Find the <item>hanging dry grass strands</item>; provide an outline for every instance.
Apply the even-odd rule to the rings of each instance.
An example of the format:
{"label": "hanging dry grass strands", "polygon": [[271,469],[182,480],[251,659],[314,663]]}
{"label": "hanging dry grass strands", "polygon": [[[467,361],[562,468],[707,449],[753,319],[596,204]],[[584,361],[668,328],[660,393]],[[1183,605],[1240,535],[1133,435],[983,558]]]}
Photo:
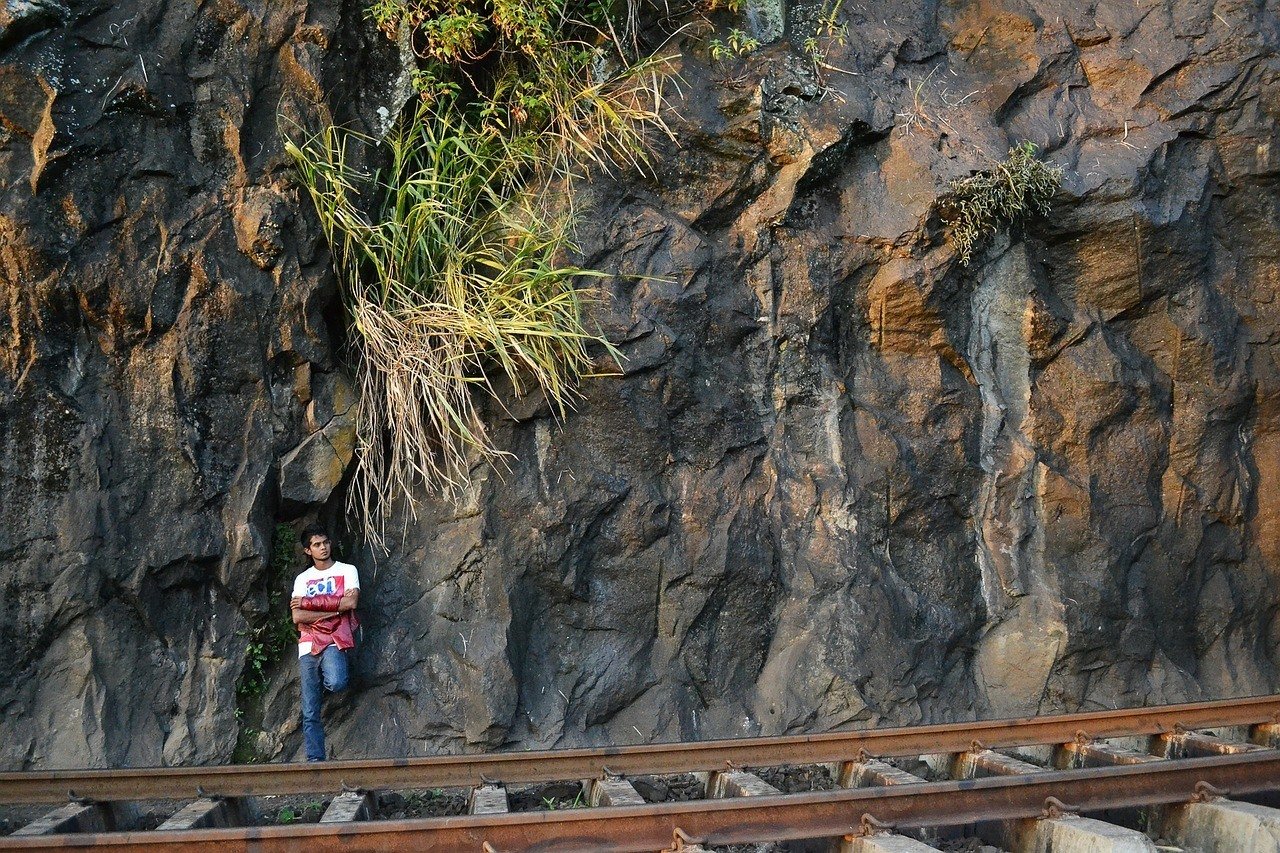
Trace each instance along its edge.
{"label": "hanging dry grass strands", "polygon": [[[574,402],[577,381],[592,373],[591,345],[617,357],[614,347],[584,326],[585,279],[605,274],[563,263],[573,248],[573,183],[590,170],[645,165],[645,133],[668,130],[662,118],[665,63],[656,57],[628,63],[584,42],[584,34],[600,32],[551,3],[384,2],[369,10],[389,35],[408,25],[422,63],[417,80],[421,97],[382,142],[333,126],[306,137],[294,130],[287,144],[329,240],[359,350],[358,468],[351,494],[352,509],[364,519],[369,541],[385,547],[386,525],[399,499],[411,513],[417,485],[456,495],[469,483],[474,462],[504,456],[487,435],[475,394],[494,394],[489,376],[499,370],[519,393],[537,388],[560,415]],[[354,146],[382,146],[389,165],[378,174],[357,170]]]}

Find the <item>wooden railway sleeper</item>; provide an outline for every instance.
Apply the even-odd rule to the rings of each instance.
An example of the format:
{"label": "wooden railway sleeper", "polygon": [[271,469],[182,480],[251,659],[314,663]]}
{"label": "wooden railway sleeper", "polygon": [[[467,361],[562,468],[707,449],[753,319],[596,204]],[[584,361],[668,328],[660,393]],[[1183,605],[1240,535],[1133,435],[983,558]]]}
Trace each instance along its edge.
{"label": "wooden railway sleeper", "polygon": [[1249,738],[1250,742],[1269,748],[1280,747],[1280,720],[1275,714],[1268,722],[1254,724],[1250,727]]}
{"label": "wooden railway sleeper", "polygon": [[321,824],[348,823],[364,820],[369,820],[373,815],[375,808],[373,792],[355,789],[347,789],[334,798],[319,820]]}
{"label": "wooden railway sleeper", "polygon": [[98,801],[82,798],[77,798],[14,831],[11,837],[24,837],[90,833],[114,831],[133,823],[137,812],[131,803]]}
{"label": "wooden railway sleeper", "polygon": [[1229,799],[1223,790],[1201,781],[1196,786],[1196,794],[1186,803],[1161,807],[1154,810],[1154,822],[1161,836],[1168,838],[1190,851],[1211,851],[1222,853],[1248,850],[1252,853],[1280,850],[1280,810],[1248,802]]}
{"label": "wooden railway sleeper", "polygon": [[257,811],[252,798],[241,798],[210,796],[203,796],[188,804],[157,827],[158,831],[182,831],[207,828],[248,826],[256,823]]}
{"label": "wooden railway sleeper", "polygon": [[1257,744],[1235,741],[1184,729],[1181,725],[1175,725],[1172,733],[1159,734],[1154,739],[1154,751],[1163,758],[1186,758],[1241,754],[1260,751],[1268,748]]}
{"label": "wooden railway sleeper", "polygon": [[1053,756],[1054,766],[1058,769],[1062,769],[1139,764],[1157,762],[1165,759],[1152,754],[1110,744],[1105,741],[1088,739],[1087,738],[1059,745]]}
{"label": "wooden railway sleeper", "polygon": [[468,813],[474,815],[482,815],[501,814],[509,812],[509,804],[506,787],[500,783],[488,782],[472,789],[468,801]]}
{"label": "wooden railway sleeper", "polygon": [[646,802],[629,780],[619,774],[609,773],[607,767],[601,778],[588,780],[584,787],[590,807],[611,806],[644,806]]}
{"label": "wooden railway sleeper", "polygon": [[707,782],[707,798],[767,796],[781,795],[781,791],[752,773],[735,769],[713,772]]}
{"label": "wooden railway sleeper", "polygon": [[857,762],[848,762],[841,764],[836,783],[843,788],[874,787],[884,787],[907,784],[923,784],[926,780],[881,760],[868,757],[863,750]]}
{"label": "wooden railway sleeper", "polygon": [[[953,762],[951,775],[956,779],[972,779],[993,776],[1012,776],[1045,773],[1045,768],[993,750],[982,748],[978,748],[958,755]],[[981,747],[976,741],[974,747]]]}

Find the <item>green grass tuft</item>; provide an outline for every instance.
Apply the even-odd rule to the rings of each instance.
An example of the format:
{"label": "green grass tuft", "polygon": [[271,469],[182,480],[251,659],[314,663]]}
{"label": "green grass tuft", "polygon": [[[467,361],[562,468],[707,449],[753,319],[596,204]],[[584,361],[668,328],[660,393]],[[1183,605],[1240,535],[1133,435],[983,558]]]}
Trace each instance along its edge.
{"label": "green grass tuft", "polygon": [[1050,210],[1052,199],[1062,180],[1062,168],[1037,159],[1037,147],[1028,141],[1009,149],[1008,158],[989,171],[951,182],[948,193],[939,200],[938,207],[943,220],[950,228],[950,237],[963,263],[967,265],[984,240],[1005,226],[1033,213],[1047,214]]}

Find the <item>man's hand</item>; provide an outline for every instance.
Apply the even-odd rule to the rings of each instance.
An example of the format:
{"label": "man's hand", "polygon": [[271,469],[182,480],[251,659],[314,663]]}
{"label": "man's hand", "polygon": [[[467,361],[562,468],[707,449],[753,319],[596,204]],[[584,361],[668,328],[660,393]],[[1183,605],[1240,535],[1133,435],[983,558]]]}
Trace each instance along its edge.
{"label": "man's hand", "polygon": [[340,613],[354,610],[358,603],[359,589],[355,588],[344,592],[339,602],[337,609]]}

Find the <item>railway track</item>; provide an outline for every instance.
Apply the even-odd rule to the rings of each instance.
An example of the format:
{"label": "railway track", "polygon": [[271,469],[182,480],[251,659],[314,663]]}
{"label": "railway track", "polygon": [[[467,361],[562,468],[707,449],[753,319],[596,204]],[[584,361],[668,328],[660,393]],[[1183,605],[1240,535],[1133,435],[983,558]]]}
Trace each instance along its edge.
{"label": "railway track", "polygon": [[[0,849],[284,851],[463,850],[514,851],[695,851],[716,846],[787,842],[846,853],[912,853],[986,842],[990,851],[1122,852],[1151,850],[1280,851],[1280,812],[1264,805],[1280,796],[1280,695],[1216,702],[1020,719],[784,737],[556,751],[297,764],[0,773],[0,804],[42,804],[51,811],[0,840]],[[375,819],[380,791],[467,789],[467,813],[429,818]],[[320,824],[254,825],[267,797],[319,793],[329,800]],[[568,780],[580,788],[583,807],[511,811],[517,786]],[[694,778],[700,799],[654,803],[655,779]],[[176,805],[158,829],[139,831],[133,802],[160,800]]]}

